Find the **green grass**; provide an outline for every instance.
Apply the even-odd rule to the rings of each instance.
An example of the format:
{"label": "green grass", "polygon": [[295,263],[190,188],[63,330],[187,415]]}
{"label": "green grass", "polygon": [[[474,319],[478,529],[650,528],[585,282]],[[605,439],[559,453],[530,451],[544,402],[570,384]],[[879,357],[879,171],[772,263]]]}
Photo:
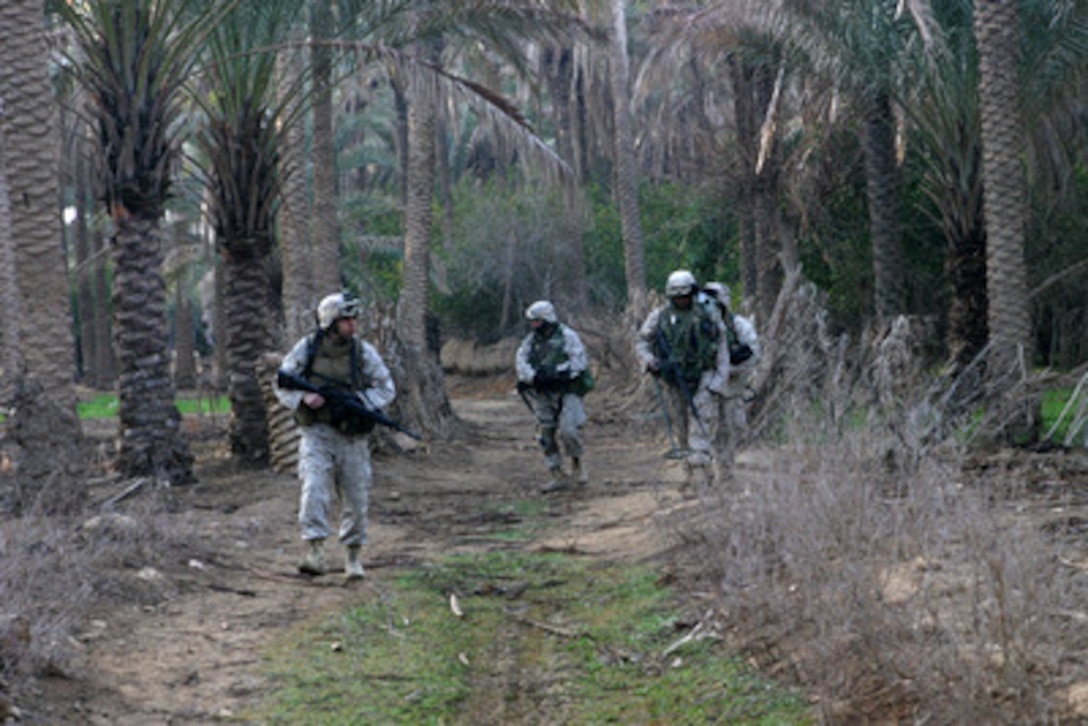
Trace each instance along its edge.
{"label": "green grass", "polygon": [[[117,395],[110,393],[102,393],[78,402],[77,407],[78,416],[82,419],[94,419],[115,417],[117,413]],[[212,413],[227,413],[230,409],[229,399],[225,396],[220,396],[214,399],[185,396],[180,396],[175,400],[181,414]]]}
{"label": "green grass", "polygon": [[[455,724],[540,722],[594,724],[666,723],[805,724],[816,722],[801,696],[758,676],[716,639],[693,640],[666,653],[691,627],[681,619],[676,600],[651,569],[621,565],[601,566],[583,557],[555,553],[535,554],[496,552],[479,555],[451,557],[433,565],[401,573],[359,591],[361,603],[346,612],[324,616],[292,631],[264,656],[270,682],[265,703],[238,718],[266,724]],[[464,617],[453,614],[448,598],[456,592]]]}
{"label": "green grass", "polygon": [[[77,402],[77,414],[80,419],[99,419],[116,417],[118,404],[117,395],[110,393],[101,393]],[[180,414],[224,414],[230,412],[230,404],[228,396],[219,396],[213,399],[190,396],[180,396],[175,400]],[[4,416],[0,414],[0,423],[6,420]]]}
{"label": "green grass", "polygon": [[[1041,403],[1042,427],[1042,435],[1045,436],[1059,419],[1064,408],[1069,401],[1074,392],[1073,388],[1067,387],[1044,392]],[[1069,433],[1069,429],[1077,412],[1078,403],[1074,402],[1066,416],[1061,420],[1052,438],[1055,442],[1063,442]],[[1085,431],[1073,432],[1083,436]]]}

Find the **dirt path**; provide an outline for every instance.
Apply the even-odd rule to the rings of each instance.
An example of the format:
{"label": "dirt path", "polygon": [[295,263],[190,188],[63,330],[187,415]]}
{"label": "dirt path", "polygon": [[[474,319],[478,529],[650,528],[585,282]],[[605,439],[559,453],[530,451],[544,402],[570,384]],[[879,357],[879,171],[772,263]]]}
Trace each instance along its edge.
{"label": "dirt path", "polygon": [[[487,397],[454,399],[455,410],[466,423],[467,435],[454,443],[437,445],[429,452],[376,458],[371,507],[371,544],[365,551],[368,580],[349,584],[338,574],[308,581],[293,569],[301,551],[295,520],[298,485],[293,475],[264,472],[238,474],[223,460],[200,461],[200,484],[176,490],[178,518],[193,519],[200,547],[171,556],[165,566],[153,569],[129,562],[124,575],[129,585],[116,593],[115,604],[98,614],[79,637],[80,663],[73,668],[77,677],[44,680],[35,713],[44,724],[220,724],[260,697],[265,686],[259,671],[261,647],[301,620],[380,596],[383,578],[448,553],[497,547],[562,548],[601,558],[647,560],[664,553],[670,545],[654,518],[683,503],[668,478],[679,475],[661,459],[662,445],[646,434],[633,438],[627,421],[596,417],[591,397],[587,460],[593,480],[583,492],[546,495],[537,493],[545,471],[534,439],[533,422],[519,400],[505,391]],[[547,502],[544,522],[534,540],[516,545],[491,536],[519,520],[514,503],[528,499]]]}

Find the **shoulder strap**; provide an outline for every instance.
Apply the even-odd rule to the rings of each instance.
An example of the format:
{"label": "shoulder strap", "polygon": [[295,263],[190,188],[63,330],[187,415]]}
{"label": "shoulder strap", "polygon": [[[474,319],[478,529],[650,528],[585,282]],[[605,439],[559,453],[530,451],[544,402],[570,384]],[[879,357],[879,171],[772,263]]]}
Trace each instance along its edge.
{"label": "shoulder strap", "polygon": [[307,353],[305,365],[303,370],[302,377],[309,379],[312,373],[312,369],[315,357],[323,335],[324,331],[320,329],[310,336],[307,348]]}
{"label": "shoulder strap", "polygon": [[364,387],[361,380],[362,376],[361,366],[363,358],[362,343],[357,337],[353,337],[353,343],[350,356],[350,365],[353,391],[361,391]]}

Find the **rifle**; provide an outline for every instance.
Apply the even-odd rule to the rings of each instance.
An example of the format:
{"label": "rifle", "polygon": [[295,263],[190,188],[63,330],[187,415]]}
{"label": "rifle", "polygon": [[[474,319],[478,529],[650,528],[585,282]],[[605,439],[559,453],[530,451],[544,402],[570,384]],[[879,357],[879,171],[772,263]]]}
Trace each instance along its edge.
{"label": "rifle", "polygon": [[669,365],[673,375],[690,409],[704,436],[710,436],[699,414],[691,393],[678,363],[672,357],[672,351],[659,325],[656,332],[656,343],[661,355],[661,359]]}
{"label": "rifle", "polygon": [[534,416],[536,412],[527,395],[527,391],[532,388],[531,384],[519,380],[516,385],[516,389],[521,399]]}
{"label": "rifle", "polygon": [[655,375],[653,378],[660,408],[665,422],[668,439],[670,444],[670,448],[665,454],[665,458],[670,459],[678,459],[685,458],[690,451],[689,449],[679,447],[674,436],[671,419],[664,396],[659,378]]}
{"label": "rifle", "polygon": [[409,430],[398,422],[388,417],[379,410],[370,408],[355,394],[338,388],[318,386],[299,376],[280,370],[277,376],[277,385],[281,388],[289,390],[299,390],[318,394],[325,398],[332,407],[339,407],[343,410],[364,419],[396,430],[416,440],[423,440],[422,436]]}

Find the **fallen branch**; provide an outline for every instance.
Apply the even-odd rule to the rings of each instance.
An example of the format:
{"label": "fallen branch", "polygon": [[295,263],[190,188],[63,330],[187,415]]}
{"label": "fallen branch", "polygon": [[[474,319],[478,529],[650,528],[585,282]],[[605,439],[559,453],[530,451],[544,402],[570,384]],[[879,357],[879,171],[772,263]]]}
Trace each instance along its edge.
{"label": "fallen branch", "polygon": [[106,508],[111,507],[124,500],[132,496],[144,487],[153,481],[150,477],[142,477],[135,480],[120,492],[106,499],[99,507]]}
{"label": "fallen branch", "polygon": [[250,597],[256,597],[258,592],[248,589],[241,589],[215,583],[209,583],[208,588],[216,592],[220,592],[236,594],[241,596]]}
{"label": "fallen branch", "polygon": [[516,621],[528,626],[535,627],[553,634],[572,639],[584,637],[591,637],[584,633],[556,626],[522,617],[516,617]]}
{"label": "fallen branch", "polygon": [[701,631],[703,626],[703,622],[699,622],[685,635],[670,645],[663,651],[662,656],[667,656],[688,642],[692,641]]}

